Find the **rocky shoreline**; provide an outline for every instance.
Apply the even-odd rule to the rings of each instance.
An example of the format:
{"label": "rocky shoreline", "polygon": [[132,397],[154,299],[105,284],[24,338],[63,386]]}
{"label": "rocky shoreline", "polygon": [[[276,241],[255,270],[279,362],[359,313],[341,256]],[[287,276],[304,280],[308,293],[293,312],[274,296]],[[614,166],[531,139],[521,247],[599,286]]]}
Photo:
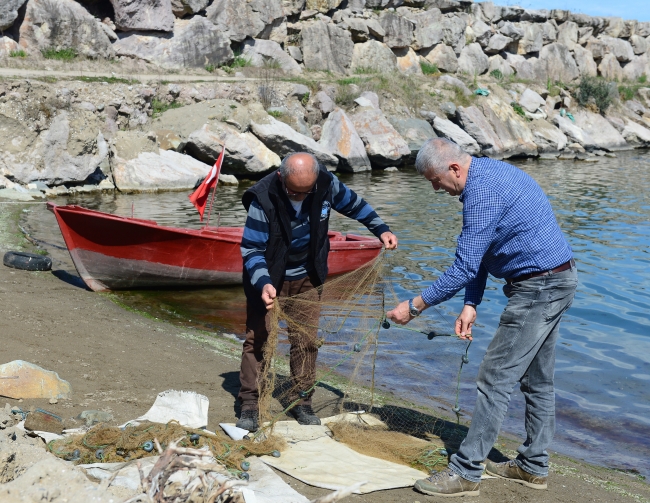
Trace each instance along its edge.
{"label": "rocky shoreline", "polygon": [[[331,171],[360,172],[410,165],[423,141],[434,136],[448,137],[474,155],[591,161],[620,150],[650,146],[650,89],[645,83],[650,71],[650,23],[587,16],[566,11],[532,10],[459,0],[406,1],[270,0],[247,2],[240,0],[190,0],[135,1],[11,0],[0,8],[0,60],[7,69],[65,65],[52,57],[71,51],[72,64],[84,60],[97,69],[109,65],[123,76],[11,79],[0,80],[0,196],[16,198],[51,197],[76,192],[115,190],[126,192],[191,189],[204,177],[225,141],[227,152],[221,183],[236,184],[240,178],[256,179],[278,166],[283,155],[296,150],[310,151]],[[182,71],[196,74],[196,83],[167,82],[164,77]],[[159,79],[139,82],[136,69],[159,72]],[[231,76],[228,81],[200,82],[202,75]]]}

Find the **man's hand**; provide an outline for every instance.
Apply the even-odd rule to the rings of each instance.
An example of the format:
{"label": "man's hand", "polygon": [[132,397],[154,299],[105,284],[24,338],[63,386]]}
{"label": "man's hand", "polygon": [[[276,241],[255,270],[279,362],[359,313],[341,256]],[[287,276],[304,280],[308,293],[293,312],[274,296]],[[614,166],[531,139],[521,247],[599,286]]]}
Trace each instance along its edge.
{"label": "man's hand", "polygon": [[455,331],[456,335],[458,335],[460,339],[464,339],[473,340],[471,332],[472,327],[476,319],[476,307],[472,305],[465,305],[461,313],[458,317],[455,323]]}
{"label": "man's hand", "polygon": [[408,301],[404,301],[397,306],[391,311],[387,312],[386,317],[391,320],[400,325],[405,325],[410,322],[412,318],[409,308]]}
{"label": "man's hand", "polygon": [[396,249],[398,244],[398,238],[391,232],[385,232],[380,235],[380,241],[384,244],[386,249]]}
{"label": "man's hand", "polygon": [[274,300],[276,297],[276,289],[270,284],[266,284],[263,288],[261,297],[265,305],[267,310],[271,310],[274,304]]}

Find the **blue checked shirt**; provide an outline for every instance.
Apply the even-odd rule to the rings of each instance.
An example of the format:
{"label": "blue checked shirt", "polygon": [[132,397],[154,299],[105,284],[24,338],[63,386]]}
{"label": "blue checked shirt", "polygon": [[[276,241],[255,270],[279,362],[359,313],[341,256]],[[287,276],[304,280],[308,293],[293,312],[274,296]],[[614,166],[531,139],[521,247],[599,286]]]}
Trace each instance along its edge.
{"label": "blue checked shirt", "polygon": [[[265,257],[265,252],[269,237],[269,223],[266,215],[255,198],[249,208],[241,245],[241,251],[245,267],[251,279],[252,284],[261,291],[266,284],[271,284]],[[331,183],[332,203],[333,208],[340,213],[356,220],[365,225],[377,238],[383,233],[389,231],[389,227],[385,224],[369,204],[338,180],[337,176],[331,175],[332,179]],[[309,248],[310,236],[309,213],[305,204],[300,212],[296,212],[291,205],[287,203],[287,210],[291,218],[292,240],[284,280],[289,281],[297,280],[306,277],[308,273],[306,268]]]}
{"label": "blue checked shirt", "polygon": [[528,174],[507,163],[486,158],[472,158],[465,187],[460,196],[460,200],[463,204],[463,227],[457,242],[456,258],[452,266],[420,295],[427,305],[436,305],[450,298],[465,287],[465,304],[480,305],[486,284],[488,273],[498,278],[508,278],[534,272],[550,270],[572,259],[572,251],[557,222],[548,199],[540,187]]}

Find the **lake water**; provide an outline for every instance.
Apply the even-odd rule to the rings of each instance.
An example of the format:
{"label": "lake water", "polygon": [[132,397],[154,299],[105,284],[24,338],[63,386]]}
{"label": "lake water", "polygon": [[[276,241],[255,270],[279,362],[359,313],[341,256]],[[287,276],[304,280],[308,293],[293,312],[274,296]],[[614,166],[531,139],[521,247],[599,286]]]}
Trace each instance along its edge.
{"label": "lake water", "polygon": [[[521,160],[512,162],[535,178],[551,200],[559,222],[573,247],[581,282],[573,305],[563,321],[557,352],[556,381],[557,403],[557,432],[551,449],[605,466],[633,469],[650,476],[650,221],[650,152],[621,152],[616,159],[602,158],[596,163]],[[409,168],[399,172],[344,175],[340,179],[368,200],[401,239],[395,258],[404,268],[396,283],[401,296],[407,298],[430,283],[453,262],[456,238],[461,228],[461,203],[444,193],[434,193],[428,183]],[[172,292],[131,292],[120,294],[125,301],[153,314],[203,328],[242,333],[245,301],[241,287],[224,289]],[[116,214],[156,220],[159,224],[199,228],[202,224],[184,192],[159,194],[62,197],[56,203],[72,203]],[[504,282],[490,278],[484,300],[479,309],[473,344],[469,350],[470,362],[462,371],[461,408],[471,411],[476,394],[474,382],[479,363],[493,335],[506,300],[501,291]],[[53,215],[40,206],[32,206],[24,222],[35,237],[46,242],[58,268],[73,270]],[[215,209],[222,225],[243,225],[246,216],[238,200],[248,184],[237,187],[220,187]],[[516,389],[503,429],[523,437],[523,396]],[[435,315],[452,323],[462,304],[462,293],[436,309]],[[358,223],[338,215],[332,218],[332,229],[348,232],[367,233]],[[423,336],[415,348],[425,352],[431,348]],[[400,353],[393,356],[399,366]]]}

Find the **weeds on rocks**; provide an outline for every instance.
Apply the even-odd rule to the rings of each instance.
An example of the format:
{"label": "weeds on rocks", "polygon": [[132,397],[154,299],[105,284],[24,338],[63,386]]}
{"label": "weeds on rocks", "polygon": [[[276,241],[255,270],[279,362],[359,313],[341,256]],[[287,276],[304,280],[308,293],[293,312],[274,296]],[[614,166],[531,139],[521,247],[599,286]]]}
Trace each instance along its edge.
{"label": "weeds on rocks", "polygon": [[511,101],[511,105],[515,112],[522,117],[526,118],[525,112],[522,106],[518,104],[519,103],[513,101],[512,103]]}
{"label": "weeds on rocks", "polygon": [[66,49],[57,50],[53,49],[46,49],[42,50],[42,54],[44,58],[49,59],[64,61],[71,61],[77,57],[78,55],[75,49],[71,48]]}
{"label": "weeds on rocks", "polygon": [[424,75],[435,75],[440,73],[438,68],[436,64],[429,64],[431,63],[421,61],[420,64],[421,69]]}
{"label": "weeds on rocks", "polygon": [[158,99],[154,97],[151,103],[152,111],[152,117],[155,118],[159,116],[163,113],[170,109],[180,108],[183,104],[173,101],[169,103]]}
{"label": "weeds on rocks", "polygon": [[211,64],[209,64],[205,66],[205,70],[210,73],[212,73],[214,72],[216,68],[215,65]]}
{"label": "weeds on rocks", "polygon": [[490,76],[491,76],[497,80],[501,81],[503,78],[503,74],[499,69],[495,69],[490,72]]}
{"label": "weeds on rocks", "polygon": [[636,90],[631,87],[625,86],[618,86],[618,89],[620,97],[622,101],[628,101],[633,99],[634,97],[635,91]]}
{"label": "weeds on rocks", "polygon": [[612,97],[610,93],[610,86],[608,82],[601,78],[584,76],[581,80],[576,90],[575,95],[578,102],[581,106],[585,107],[592,102],[597,106],[600,113],[604,114],[612,101]]}
{"label": "weeds on rocks", "polygon": [[646,84],[647,80],[647,76],[644,74],[638,78],[638,83],[642,84]]}
{"label": "weeds on rocks", "polygon": [[23,50],[21,49],[19,50],[14,50],[10,51],[9,56],[12,58],[25,58],[27,57],[27,53]]}
{"label": "weeds on rocks", "polygon": [[352,107],[354,100],[359,96],[359,91],[348,85],[340,85],[337,91],[335,99],[336,104],[342,107],[347,108]]}
{"label": "weeds on rocks", "polygon": [[115,84],[120,83],[132,85],[141,83],[137,80],[133,79],[129,79],[117,77],[105,77],[85,76],[81,76],[74,79],[79,81],[88,82],[105,82],[109,84]]}

